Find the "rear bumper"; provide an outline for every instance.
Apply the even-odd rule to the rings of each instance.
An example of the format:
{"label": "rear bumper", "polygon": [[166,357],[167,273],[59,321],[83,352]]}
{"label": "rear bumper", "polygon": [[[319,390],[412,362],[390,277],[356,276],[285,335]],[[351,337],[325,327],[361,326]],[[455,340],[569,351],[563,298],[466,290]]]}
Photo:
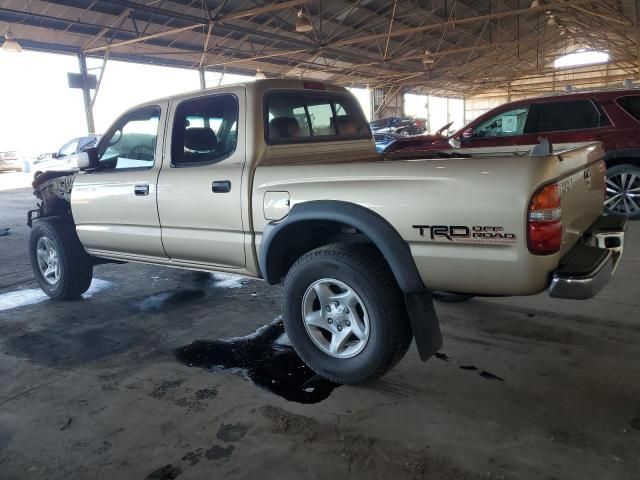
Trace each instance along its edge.
{"label": "rear bumper", "polygon": [[553,273],[548,292],[551,297],[571,299],[586,299],[595,296],[608,282],[614,273],[621,258],[624,245],[624,231],[627,221],[625,217],[611,216],[602,216],[594,223],[581,239],[561,260],[559,269]]}

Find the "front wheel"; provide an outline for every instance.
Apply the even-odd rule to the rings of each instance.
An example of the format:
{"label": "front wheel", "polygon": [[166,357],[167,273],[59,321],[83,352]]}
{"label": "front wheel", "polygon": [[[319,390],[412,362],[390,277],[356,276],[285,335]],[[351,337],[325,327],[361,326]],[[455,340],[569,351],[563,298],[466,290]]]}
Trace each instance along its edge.
{"label": "front wheel", "polygon": [[612,167],[607,170],[605,210],[611,214],[627,216],[627,218],[634,219],[640,218],[640,168],[631,164],[623,164]]}
{"label": "front wheel", "polygon": [[38,220],[34,225],[31,231],[29,246],[30,260],[35,277],[43,291],[52,298],[62,300],[77,298],[89,288],[93,273],[93,262],[82,246],[78,238],[73,224],[60,218],[52,217]]}
{"label": "front wheel", "polygon": [[284,281],[284,322],[286,331],[291,343],[304,362],[318,374],[337,383],[354,384],[369,382],[381,376],[394,366],[405,354],[412,340],[412,332],[409,324],[402,294],[382,257],[373,249],[345,244],[333,244],[318,248],[302,256],[291,268]]}

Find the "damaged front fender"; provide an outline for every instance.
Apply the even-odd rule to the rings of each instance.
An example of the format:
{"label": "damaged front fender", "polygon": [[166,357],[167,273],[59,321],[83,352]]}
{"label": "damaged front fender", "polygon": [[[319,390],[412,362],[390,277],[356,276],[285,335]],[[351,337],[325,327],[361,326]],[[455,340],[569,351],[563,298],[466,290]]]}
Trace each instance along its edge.
{"label": "damaged front fender", "polygon": [[32,185],[34,189],[34,195],[39,201],[37,209],[30,210],[27,215],[27,225],[31,227],[35,219],[54,216],[65,217],[71,217],[71,209],[70,202],[72,186],[77,172],[73,171],[49,171],[42,174],[33,179]]}

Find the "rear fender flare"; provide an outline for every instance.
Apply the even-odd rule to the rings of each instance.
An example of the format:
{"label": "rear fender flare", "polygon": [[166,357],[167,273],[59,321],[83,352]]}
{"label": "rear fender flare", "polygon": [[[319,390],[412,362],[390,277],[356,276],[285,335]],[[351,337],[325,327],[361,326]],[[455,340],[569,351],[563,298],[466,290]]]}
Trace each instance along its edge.
{"label": "rear fender flare", "polygon": [[271,223],[264,229],[259,255],[259,263],[263,278],[270,284],[277,284],[286,273],[281,270],[281,262],[284,251],[277,246],[282,243],[287,235],[295,234],[295,229],[307,221],[333,221],[353,227],[366,236],[380,251],[389,265],[400,288],[405,294],[421,293],[426,290],[414,261],[408,245],[393,226],[377,213],[363,206],[348,202],[332,200],[319,200],[296,204],[285,219],[277,223]]}

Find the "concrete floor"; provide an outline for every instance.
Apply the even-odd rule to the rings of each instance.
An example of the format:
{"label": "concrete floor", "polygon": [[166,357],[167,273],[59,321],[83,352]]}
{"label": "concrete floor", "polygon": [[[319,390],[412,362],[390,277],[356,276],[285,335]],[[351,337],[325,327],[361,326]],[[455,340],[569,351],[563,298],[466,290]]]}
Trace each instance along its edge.
{"label": "concrete floor", "polygon": [[462,304],[437,306],[446,338],[442,356],[421,364],[414,347],[400,364],[384,378],[366,387],[337,387],[310,378],[287,348],[272,345],[281,332],[277,322],[246,343],[252,355],[244,356],[224,343],[227,366],[245,368],[221,370],[191,367],[178,360],[174,351],[194,341],[244,336],[275,320],[280,313],[280,289],[255,281],[129,264],[97,266],[93,287],[83,300],[65,303],[50,302],[38,291],[28,264],[25,213],[35,202],[28,189],[9,188],[0,190],[0,224],[11,227],[11,234],[0,238],[0,479],[135,479],[376,478],[447,479],[496,478],[527,479],[637,479],[640,466],[640,222],[630,225],[624,262],[610,285],[595,299],[580,302],[552,300],[543,295],[529,298],[475,300]]}

